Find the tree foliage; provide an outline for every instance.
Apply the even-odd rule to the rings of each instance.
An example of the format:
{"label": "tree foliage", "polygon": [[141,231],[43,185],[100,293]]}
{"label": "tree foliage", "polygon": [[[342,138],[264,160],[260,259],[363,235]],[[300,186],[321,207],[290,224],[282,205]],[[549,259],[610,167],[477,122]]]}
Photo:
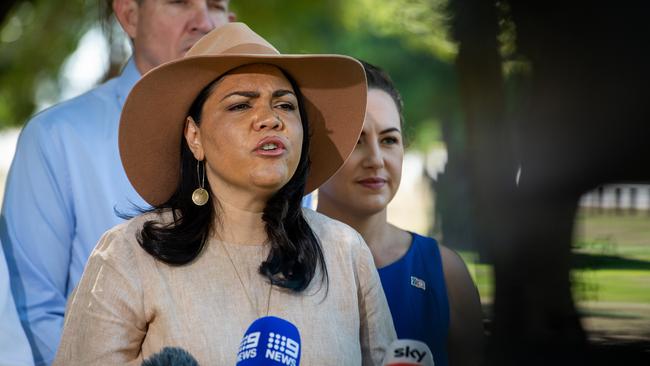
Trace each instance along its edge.
{"label": "tree foliage", "polygon": [[74,51],[81,36],[97,19],[96,5],[92,1],[76,0],[62,0],[56,1],[35,0],[31,1],[17,1],[5,18],[0,30],[0,127],[21,125],[34,112],[37,97],[43,99],[56,100],[60,92],[58,81],[58,74],[65,59]]}

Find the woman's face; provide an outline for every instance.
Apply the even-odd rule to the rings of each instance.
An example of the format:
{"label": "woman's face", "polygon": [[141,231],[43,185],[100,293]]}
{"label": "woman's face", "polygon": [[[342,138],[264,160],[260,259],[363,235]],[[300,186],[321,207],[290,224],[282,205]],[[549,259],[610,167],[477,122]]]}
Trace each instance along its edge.
{"label": "woman's face", "polygon": [[400,124],[400,117],[396,106],[390,95],[380,89],[369,89],[368,93],[366,114],[361,135],[355,149],[339,171],[319,189],[319,200],[324,199],[349,213],[360,215],[370,215],[384,210],[396,193],[400,183],[404,150]]}
{"label": "woman's face", "polygon": [[278,68],[270,65],[257,64],[240,67],[230,72],[216,83],[211,94],[203,106],[201,119],[198,129],[193,121],[188,121],[185,134],[188,144],[197,160],[205,160],[206,174],[212,190],[219,199],[235,198],[237,194],[261,196],[267,199],[287,183],[295,172],[301,156],[303,133],[297,98],[291,84]]}

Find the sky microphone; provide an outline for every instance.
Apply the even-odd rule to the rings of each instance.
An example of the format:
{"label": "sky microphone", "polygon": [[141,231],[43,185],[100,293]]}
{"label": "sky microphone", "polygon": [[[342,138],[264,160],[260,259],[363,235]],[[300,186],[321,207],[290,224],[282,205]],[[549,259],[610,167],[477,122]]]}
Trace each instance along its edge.
{"label": "sky microphone", "polygon": [[248,329],[241,340],[237,357],[237,366],[298,366],[300,362],[301,348],[300,336],[297,327],[288,321],[277,317],[268,316],[257,319],[253,322]]}
{"label": "sky microphone", "polygon": [[174,347],[164,347],[161,352],[155,354],[142,362],[141,366],[199,366],[197,360],[188,352],[182,348]]}
{"label": "sky microphone", "polygon": [[399,339],[390,344],[387,350],[384,362],[381,364],[384,366],[434,366],[432,352],[426,344],[420,341],[407,339]]}

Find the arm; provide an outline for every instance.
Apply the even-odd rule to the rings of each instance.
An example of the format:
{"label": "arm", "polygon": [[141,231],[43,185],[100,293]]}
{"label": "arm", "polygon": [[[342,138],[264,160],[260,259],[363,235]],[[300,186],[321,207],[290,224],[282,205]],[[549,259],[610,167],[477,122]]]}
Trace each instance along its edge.
{"label": "arm", "polygon": [[144,307],[142,279],[134,248],[138,245],[124,237],[118,227],[104,235],[90,257],[81,279],[68,305],[61,342],[54,364],[55,366],[96,365],[141,365],[141,346],[147,330],[147,323]]}
{"label": "arm", "polygon": [[10,289],[8,272],[2,248],[0,246],[0,358],[5,366],[29,366],[33,365],[33,360],[31,351],[26,337],[19,321]]}
{"label": "arm", "polygon": [[441,245],[440,247],[449,302],[450,316],[448,347],[450,365],[472,366],[481,364],[483,356],[483,336],[482,311],[478,292],[462,259],[453,251]]}
{"label": "arm", "polygon": [[45,124],[34,120],[27,125],[21,134],[8,178],[0,223],[0,239],[3,245],[11,278],[11,287],[18,311],[32,348],[37,365],[51,363],[59,340],[66,298],[68,271],[74,226],[68,180],[58,140],[45,128]]}
{"label": "arm", "polygon": [[381,365],[390,344],[397,338],[385,295],[370,250],[359,234],[357,234],[361,245],[360,247],[357,265],[357,272],[359,284],[358,291],[359,295],[360,333],[363,365]]}

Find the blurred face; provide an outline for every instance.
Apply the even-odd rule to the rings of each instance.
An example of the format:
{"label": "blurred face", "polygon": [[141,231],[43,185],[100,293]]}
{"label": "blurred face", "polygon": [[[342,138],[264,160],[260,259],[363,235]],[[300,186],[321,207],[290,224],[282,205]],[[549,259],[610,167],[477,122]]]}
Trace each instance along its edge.
{"label": "blurred face", "polygon": [[152,68],[169,61],[180,58],[204,35],[210,31],[227,23],[232,16],[228,9],[229,0],[114,0],[114,6],[115,12],[123,27],[133,41],[135,62],[141,73],[145,73]]}
{"label": "blurred face", "polygon": [[211,187],[216,196],[228,199],[241,193],[267,199],[287,183],[296,171],[301,155],[303,132],[297,98],[292,86],[279,69],[273,66],[257,64],[244,66],[230,72],[214,85],[213,90],[203,106],[201,120],[195,134],[191,132],[197,125],[189,120],[186,129],[186,137],[188,144],[194,155],[199,161],[205,158],[206,174]]}
{"label": "blurred face", "polygon": [[385,209],[396,193],[400,183],[404,150],[400,125],[400,117],[396,106],[389,94],[378,89],[369,89],[368,94],[366,115],[362,133],[355,149],[340,170],[319,189],[319,200],[323,199],[349,213],[362,216],[375,214]]}

